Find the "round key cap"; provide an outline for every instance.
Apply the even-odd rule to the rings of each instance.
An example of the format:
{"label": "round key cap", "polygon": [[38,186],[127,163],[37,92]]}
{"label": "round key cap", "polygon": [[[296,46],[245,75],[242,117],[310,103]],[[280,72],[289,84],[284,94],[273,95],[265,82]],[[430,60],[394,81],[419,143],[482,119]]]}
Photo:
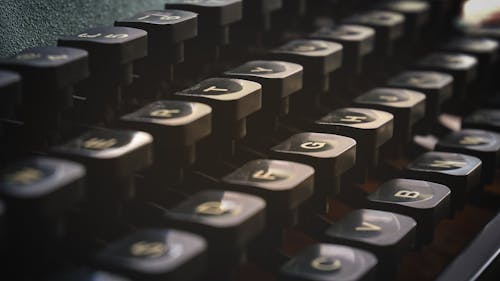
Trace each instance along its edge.
{"label": "round key cap", "polygon": [[481,109],[474,112],[462,119],[462,128],[480,129],[500,133],[500,110],[490,109]]}
{"label": "round key cap", "polygon": [[455,38],[441,47],[444,51],[457,52],[466,54],[471,55],[477,58],[479,62],[479,69],[482,70],[486,69],[498,60],[499,43],[494,40],[486,38],[463,37],[459,38]]}
{"label": "round key cap", "polygon": [[500,136],[494,132],[470,129],[465,129],[460,131],[451,133],[439,140],[435,149],[438,151],[443,151],[467,154],[481,159],[482,163],[482,171],[483,181],[487,183],[491,182],[494,177],[496,169],[499,164]]}
{"label": "round key cap", "polygon": [[376,165],[378,161],[378,155],[379,147],[392,138],[393,134],[393,115],[387,112],[363,108],[341,108],[333,111],[315,122],[318,129],[322,132],[334,134],[338,134],[350,137],[356,140],[358,149],[357,158],[356,163],[363,165]]}
{"label": "round key cap", "polygon": [[109,244],[95,255],[94,260],[95,266],[122,275],[127,276],[134,280],[149,280],[153,281],[168,280],[196,280],[203,274],[205,267],[206,249],[207,245],[204,239],[197,235],[181,231],[168,229],[145,229],[133,233]]}
{"label": "round key cap", "polygon": [[251,61],[235,68],[227,71],[224,74],[228,76],[257,82],[262,85],[262,110],[268,115],[276,116],[282,114],[287,114],[289,109],[289,96],[301,90],[303,86],[303,67],[298,64],[280,61],[269,61]]}
{"label": "round key cap", "polygon": [[281,267],[279,274],[279,281],[319,281],[328,280],[343,281],[356,280],[363,281],[374,280],[376,276],[377,258],[369,252],[351,247],[333,244],[315,244],[305,249]]}
{"label": "round key cap", "polygon": [[200,15],[200,26],[225,26],[241,20],[242,18],[243,5],[241,0],[219,0],[215,1],[211,0],[198,0],[194,1],[190,0],[167,0],[165,5],[166,9],[175,9],[191,11]]}
{"label": "round key cap", "polygon": [[341,244],[366,250],[375,254],[380,262],[380,270],[379,275],[387,276],[396,271],[401,258],[414,246],[416,235],[417,222],[410,217],[394,213],[368,209],[359,209],[349,213],[331,225],[325,232],[325,238],[328,242]]}
{"label": "round key cap", "polygon": [[9,265],[7,273],[12,272],[18,272],[22,268],[30,272],[42,272],[43,268],[52,264],[64,254],[61,248],[68,232],[68,215],[72,214],[71,210],[84,198],[84,186],[85,168],[76,163],[59,159],[44,157],[33,157],[13,164],[0,171],[0,196],[5,199],[7,210],[7,253],[11,253],[9,257]]}
{"label": "round key cap", "polygon": [[[73,48],[61,47],[38,47],[36,48],[26,49],[14,56],[0,60],[0,67],[4,67],[16,71],[22,76],[23,82],[23,102],[29,104],[46,104],[51,108],[66,108],[72,105],[72,88],[74,84],[88,77],[89,73],[88,64],[88,53],[83,50]],[[43,94],[39,93],[43,90]]]}
{"label": "round key cap", "polygon": [[167,0],[165,6],[166,9],[176,9],[190,11],[198,14],[199,18],[200,36],[207,42],[211,44],[215,43],[217,45],[225,45],[229,43],[229,26],[234,23],[240,21],[243,17],[243,4],[241,0],[219,0],[215,1],[211,0],[198,0],[194,1],[188,0]]}
{"label": "round key cap", "polygon": [[[99,27],[86,30],[72,36],[63,37],[58,40],[58,45],[77,48],[86,50],[89,54],[90,67],[93,75],[98,72],[107,77],[110,81],[118,81],[124,84],[128,84],[132,82],[132,77],[131,64],[135,61],[147,55],[147,34],[144,30],[124,27]],[[121,71],[125,72],[123,77],[115,77],[116,74],[110,71],[120,72]]]}
{"label": "round key cap", "polygon": [[467,87],[477,78],[477,72],[478,62],[475,57],[463,54],[453,53],[434,53],[425,57],[416,64],[419,69],[443,72],[452,75],[454,80],[453,91],[453,96],[457,98],[461,98],[465,96],[467,92]]}
{"label": "round key cap", "polygon": [[425,1],[405,0],[390,0],[386,2],[379,5],[382,9],[386,9],[390,11],[399,13],[404,15],[405,19],[405,31],[412,36],[412,40],[419,40],[418,35],[421,31],[422,27],[428,23],[430,19],[430,4]]}
{"label": "round key cap", "polygon": [[147,31],[148,35],[147,43],[148,49],[148,59],[163,61],[167,63],[178,63],[183,61],[184,57],[184,47],[183,42],[189,39],[196,37],[198,33],[198,19],[197,14],[188,11],[174,10],[152,10],[139,13],[130,18],[116,21],[114,25],[119,26],[131,27],[141,29]]}
{"label": "round key cap", "polygon": [[332,42],[317,40],[294,40],[271,51],[271,56],[276,59],[298,63],[304,67],[304,74],[307,80],[316,75],[325,75],[331,73],[342,65],[342,45]]}
{"label": "round key cap", "polygon": [[389,87],[404,88],[423,93],[426,95],[425,114],[427,120],[431,121],[435,121],[438,117],[441,111],[441,105],[447,100],[451,98],[453,90],[453,84],[454,78],[450,75],[436,72],[424,71],[405,71],[390,79],[387,84]]}
{"label": "round key cap", "polygon": [[298,91],[302,88],[302,80],[303,68],[301,65],[282,61],[251,61],[227,71],[223,74],[233,77],[254,81],[262,85],[263,91],[263,95],[262,97],[264,101],[271,100],[281,100]]}
{"label": "round key cap", "polygon": [[5,199],[11,211],[21,211],[20,215],[29,217],[30,216],[46,219],[61,215],[65,211],[76,204],[84,196],[83,183],[86,172],[82,165],[72,162],[59,159],[43,157],[34,157],[14,164],[9,166],[0,173],[0,192]]}
{"label": "round key cap", "polygon": [[425,114],[425,95],[415,91],[403,89],[380,88],[376,88],[364,94],[363,94],[354,100],[355,104],[388,112],[394,115],[394,138],[403,143],[408,143],[411,139],[413,125],[422,119]]}
{"label": "round key cap", "polygon": [[[193,195],[166,212],[165,217],[170,225],[200,234],[206,238],[208,242],[209,252],[209,257],[214,263],[218,259],[226,262],[239,263],[234,259],[235,255],[240,255],[245,249],[250,241],[256,237],[263,230],[265,222],[265,201],[257,197],[242,193],[226,191],[208,190]],[[222,253],[228,253],[224,256]]]}
{"label": "round key cap", "polygon": [[129,199],[133,194],[133,179],[134,173],[143,169],[151,165],[152,161],[152,145],[153,139],[151,135],[143,132],[102,129],[94,129],[83,134],[61,145],[52,148],[52,152],[59,156],[71,159],[84,164],[87,170],[88,178],[87,192],[90,200],[100,202],[106,204],[108,199],[112,198],[114,200]]}
{"label": "round key cap", "polygon": [[480,159],[469,155],[441,152],[429,152],[420,156],[408,165],[404,174],[410,178],[429,181],[442,184],[448,186],[452,192],[451,196],[452,210],[462,210],[471,190],[481,187],[481,170],[482,164]]}
{"label": "round key cap", "polygon": [[[140,189],[145,192],[147,190],[152,191],[154,198],[165,192],[164,185],[166,181],[172,184],[183,182],[185,168],[195,163],[197,154],[197,144],[211,134],[212,130],[212,107],[201,103],[169,100],[160,100],[147,105],[144,107],[126,115],[120,118],[120,124],[125,128],[137,130],[142,130],[151,134],[154,138],[154,150],[155,160],[150,170],[148,170],[147,177],[152,183],[145,183],[152,188],[148,189]],[[153,191],[155,185],[159,188]]]}
{"label": "round key cap", "polygon": [[213,114],[214,118],[214,134],[218,135],[229,136],[235,139],[242,139],[246,134],[246,125],[243,123],[246,117],[261,109],[261,85],[255,82],[245,80],[229,78],[212,78],[204,80],[195,86],[188,89],[175,93],[174,96],[179,99],[195,101],[205,103],[211,106],[214,110]]}
{"label": "round key cap", "polygon": [[330,134],[310,133],[300,133],[294,135],[285,141],[271,149],[273,156],[277,158],[306,164],[315,168],[316,188],[321,187],[321,192],[328,194],[337,194],[340,190],[339,181],[339,177],[354,166],[356,159],[356,141],[350,138],[342,136]]}
{"label": "round key cap", "polygon": [[375,52],[380,55],[387,56],[391,55],[394,43],[394,41],[403,36],[405,20],[404,14],[386,11],[372,10],[364,13],[354,15],[348,18],[343,20],[344,23],[361,25],[370,27],[375,29]]}
{"label": "round key cap", "polygon": [[340,25],[336,25],[329,27],[323,27],[308,36],[311,38],[321,40],[336,42],[342,45],[343,49],[343,61],[348,62],[343,64],[342,68],[348,68],[350,74],[357,74],[361,73],[363,58],[372,52],[374,48],[375,36],[375,30],[369,27],[357,25],[342,24]]}
{"label": "round key cap", "polygon": [[[123,126],[131,129],[142,130],[151,134],[155,140],[154,145],[155,155],[163,155],[163,157],[156,157],[154,165],[162,165],[178,161],[184,162],[188,165],[192,164],[195,160],[195,154],[194,147],[197,142],[211,134],[211,116],[212,110],[208,105],[192,102],[161,100],[150,104],[134,112],[121,117],[121,122]],[[183,155],[180,158],[172,157],[179,149],[189,152],[187,155]]]}
{"label": "round key cap", "polygon": [[222,179],[229,189],[256,195],[266,200],[268,208],[266,221],[272,225],[281,225],[288,226],[287,215],[295,210],[314,193],[314,169],[306,165],[289,161],[267,160],[262,159],[249,162]]}
{"label": "round key cap", "polygon": [[432,239],[435,225],[442,219],[449,217],[450,213],[450,202],[451,192],[449,188],[443,185],[425,181],[405,179],[394,179],[384,183],[373,193],[367,197],[369,206],[372,208],[406,215],[413,218],[417,221],[417,235],[418,243],[429,243]]}

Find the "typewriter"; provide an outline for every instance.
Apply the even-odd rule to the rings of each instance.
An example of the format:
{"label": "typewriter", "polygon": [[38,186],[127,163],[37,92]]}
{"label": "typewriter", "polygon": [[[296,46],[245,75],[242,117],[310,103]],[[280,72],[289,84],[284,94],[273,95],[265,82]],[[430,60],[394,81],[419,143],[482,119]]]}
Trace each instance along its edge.
{"label": "typewriter", "polygon": [[495,16],[495,0],[405,0],[249,0],[35,1],[19,2],[1,1],[0,86],[1,101],[0,244],[2,280],[153,281],[362,280],[500,280],[500,177],[497,169],[500,165],[499,26]]}

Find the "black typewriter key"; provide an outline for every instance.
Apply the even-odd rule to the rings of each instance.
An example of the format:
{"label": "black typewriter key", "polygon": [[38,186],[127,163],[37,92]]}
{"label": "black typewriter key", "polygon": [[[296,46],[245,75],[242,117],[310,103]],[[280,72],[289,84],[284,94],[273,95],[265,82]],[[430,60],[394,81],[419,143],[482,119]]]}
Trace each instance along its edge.
{"label": "black typewriter key", "polygon": [[134,280],[149,280],[153,281],[166,280],[197,280],[204,274],[206,258],[206,243],[204,239],[197,235],[182,231],[171,229],[147,229],[140,230],[111,243],[97,253],[93,259],[96,267],[121,275],[126,276]]}
{"label": "black typewriter key", "polygon": [[367,197],[369,206],[374,209],[382,210],[406,215],[411,217],[417,221],[417,240],[419,245],[431,242],[433,237],[434,228],[437,223],[450,216],[450,200],[451,192],[449,188],[443,185],[426,181],[406,179],[394,179],[384,183],[373,193]]}
{"label": "black typewriter key", "polygon": [[409,178],[429,181],[442,184],[448,186],[451,190],[451,202],[453,211],[459,210],[463,209],[469,194],[473,190],[481,187],[481,168],[482,164],[480,159],[469,155],[443,152],[429,152],[420,156],[407,166],[405,173]]}
{"label": "black typewriter key", "polygon": [[133,62],[146,56],[147,54],[147,33],[143,30],[124,27],[99,27],[83,31],[78,34],[61,38],[57,41],[59,46],[73,47],[86,50],[89,54],[89,58],[91,75],[95,80],[97,75],[101,75],[105,78],[103,82],[112,83],[118,83],[122,85],[128,84],[132,82],[132,66]]}
{"label": "black typewriter key", "polygon": [[20,104],[22,100],[21,91],[21,76],[15,72],[0,70],[0,94],[2,99],[2,103],[0,106],[0,119],[9,119],[15,117],[15,113],[16,107]]}
{"label": "black typewriter key", "polygon": [[434,150],[467,154],[479,158],[482,162],[482,174],[484,182],[489,183],[493,180],[498,164],[499,166],[500,136],[496,133],[488,131],[470,129],[465,129],[460,131],[451,133],[439,140]]}
{"label": "black typewriter key", "polygon": [[242,0],[219,0],[215,1],[211,0],[167,0],[165,5],[167,9],[178,9],[190,11],[200,14],[201,20],[201,24],[220,26],[229,25],[242,19]]}
{"label": "black typewriter key", "polygon": [[[264,200],[258,197],[242,193],[227,191],[207,190],[195,194],[167,211],[166,210],[165,217],[169,225],[178,228],[198,233],[207,239],[210,262],[216,264],[220,263],[230,265],[234,265],[239,263],[240,259],[249,243],[254,239],[263,231],[265,223],[265,212],[266,204]],[[212,270],[221,270],[220,266]]]}
{"label": "black typewriter key", "polygon": [[128,85],[132,83],[133,75],[133,63],[147,55],[147,33],[143,30],[125,27],[101,27],[85,30],[75,35],[64,37],[58,40],[58,45],[77,48],[85,50],[89,53],[89,60],[91,73],[90,77],[82,86],[78,88],[78,95],[85,97],[85,102],[83,105],[83,112],[78,112],[93,116],[89,121],[92,123],[101,119],[111,119],[105,115],[113,114],[115,109],[121,105],[122,99],[121,87]]}
{"label": "black typewriter key", "polygon": [[189,39],[196,37],[198,33],[198,19],[196,14],[188,11],[174,10],[152,10],[139,13],[130,18],[116,21],[115,25],[135,28],[145,30],[148,34],[148,55],[147,59],[149,64],[155,64],[159,66],[161,63],[170,64],[178,63],[184,61],[184,47],[183,42]]}
{"label": "black typewriter key", "polygon": [[351,16],[343,20],[344,23],[361,25],[370,27],[375,29],[375,53],[382,56],[388,56],[392,55],[394,42],[403,36],[404,30],[405,18],[402,14],[386,11],[381,11],[375,10]]}
{"label": "black typewriter key", "polygon": [[312,167],[298,163],[286,161],[261,159],[249,162],[230,174],[221,179],[229,189],[256,195],[266,200],[267,210],[267,217],[266,221],[270,227],[275,227],[279,226],[283,227],[292,226],[296,223],[294,221],[297,208],[306,201],[314,193],[314,170]]}
{"label": "black typewriter key", "polygon": [[359,106],[372,108],[388,112],[394,115],[394,130],[393,137],[400,143],[408,143],[411,139],[413,126],[425,116],[425,103],[426,97],[424,94],[411,90],[392,88],[376,88],[354,99],[354,103]]}
{"label": "black typewriter key", "polygon": [[341,44],[343,48],[344,63],[342,69],[347,68],[347,70],[350,75],[356,74],[360,74],[362,70],[363,58],[372,52],[374,48],[375,36],[375,30],[369,27],[357,25],[344,24],[340,25],[336,25],[329,27],[323,27],[308,36],[311,38],[319,40],[332,41]]}
{"label": "black typewriter key", "polygon": [[390,11],[399,13],[405,15],[405,31],[409,36],[411,42],[415,42],[418,40],[423,27],[429,22],[430,18],[430,4],[425,1],[407,0],[400,1],[398,0],[389,0],[384,3],[380,4],[381,9],[386,9]]}
{"label": "black typewriter key", "polygon": [[47,280],[54,281],[65,281],[69,280],[78,281],[132,281],[129,278],[104,271],[101,271],[83,267],[84,268],[79,268],[75,269],[67,270],[63,272],[55,274],[48,278]]}
{"label": "black typewriter key", "polygon": [[57,155],[82,163],[87,168],[87,193],[89,201],[97,204],[91,204],[90,208],[112,210],[116,212],[120,212],[121,202],[125,200],[130,199],[134,196],[134,192],[133,179],[134,173],[146,168],[152,164],[152,147],[153,139],[151,135],[143,132],[105,129],[94,129],[83,134],[61,145],[52,148],[52,152]]}
{"label": "black typewriter key", "polygon": [[254,81],[262,85],[263,91],[263,100],[281,100],[302,89],[303,66],[294,63],[279,61],[251,61],[223,73],[228,76]]}
{"label": "black typewriter key", "polygon": [[449,74],[453,76],[453,96],[456,98],[463,98],[467,93],[468,87],[477,77],[478,60],[474,57],[469,55],[454,53],[434,53],[425,57],[421,60],[417,62],[417,67],[421,69],[442,72]]}
{"label": "black typewriter key", "polygon": [[409,251],[413,248],[415,242],[417,222],[412,218],[407,216],[389,212],[367,209],[359,209],[351,212],[332,224],[325,232],[325,238],[327,242],[341,244],[366,250],[375,254],[379,260],[381,272],[378,274],[386,276],[391,273],[396,273],[401,258]]}
{"label": "black typewriter key", "polygon": [[89,73],[88,62],[88,54],[85,50],[63,47],[39,47],[24,50],[16,55],[0,60],[0,66],[17,72],[22,76],[23,98],[23,112],[26,130],[34,137],[30,140],[23,140],[29,142],[34,142],[43,146],[57,141],[61,133],[61,116],[63,112],[73,106],[73,93],[74,85],[88,77]]}
{"label": "black typewriter key", "polygon": [[423,93],[426,95],[425,115],[427,120],[425,121],[435,122],[437,119],[441,111],[441,105],[446,101],[452,97],[454,80],[452,76],[447,74],[428,71],[405,71],[390,79],[387,84],[389,87],[404,88]]}
{"label": "black typewriter key", "polygon": [[342,58],[343,48],[340,44],[333,42],[318,40],[310,40],[301,39],[291,41],[275,49],[271,50],[270,56],[275,59],[297,63],[303,66],[304,70],[304,82],[306,87],[312,90],[316,90],[327,91],[329,87],[329,76],[332,72],[341,67],[342,63]]}
{"label": "black typewriter key", "polygon": [[357,143],[357,158],[356,163],[364,167],[375,166],[378,162],[378,157],[379,147],[391,139],[393,135],[393,115],[387,112],[363,108],[341,108],[333,111],[315,122],[316,126],[320,131],[328,133],[344,135],[355,139]]}
{"label": "black typewriter key", "polygon": [[84,197],[83,185],[85,174],[85,169],[82,165],[72,162],[55,158],[37,157],[15,163],[1,172],[1,180],[0,191],[7,204],[12,207],[12,211],[19,211],[24,210],[24,214],[18,214],[18,215],[48,218],[58,216]]}
{"label": "black typewriter key", "polygon": [[457,52],[467,54],[475,57],[478,59],[480,75],[487,74],[483,72],[490,69],[491,65],[495,63],[498,59],[499,43],[492,39],[484,38],[464,37],[456,38],[445,44],[441,48],[442,50],[452,52]]}
{"label": "black typewriter key", "polygon": [[378,262],[377,258],[369,252],[359,249],[341,245],[331,244],[315,244],[307,248],[294,257],[280,268],[278,280],[283,281],[321,281],[325,280],[344,281],[352,280],[361,281],[370,281],[376,279],[376,270]]}
{"label": "black typewriter key", "polygon": [[208,105],[192,102],[165,100],[160,100],[147,105],[139,109],[120,118],[120,123],[123,127],[136,130],[142,130],[149,133],[153,136],[154,140],[153,146],[155,158],[153,165],[145,174],[148,181],[147,188],[141,188],[138,192],[138,196],[151,199],[159,199],[160,194],[165,194],[165,184],[174,185],[184,181],[184,169],[196,163],[197,148],[197,144],[211,134],[212,129],[212,109]]}
{"label": "black typewriter key", "polygon": [[[47,262],[53,262],[61,252],[55,245],[61,242],[67,234],[68,223],[66,216],[71,208],[75,207],[84,197],[84,185],[85,169],[82,165],[72,162],[53,158],[41,157],[34,157],[12,164],[0,172],[0,194],[5,200],[7,211],[8,242],[7,246],[10,253],[16,253],[8,256],[18,262],[22,261],[22,265],[30,268],[45,267]],[[19,264],[13,264],[16,268]]]}
{"label": "black typewriter key", "polygon": [[490,109],[481,109],[476,111],[475,111],[469,115],[462,119],[462,128],[480,129],[500,133],[500,110]]}
{"label": "black typewriter key", "polygon": [[173,94],[177,99],[190,100],[205,103],[211,106],[214,110],[213,115],[214,135],[228,137],[237,140],[243,138],[246,134],[246,118],[257,111],[261,108],[262,89],[260,84],[252,81],[229,78],[209,78],[190,88]]}
{"label": "black typewriter key", "polygon": [[166,9],[177,9],[191,11],[199,15],[201,36],[209,42],[218,45],[225,45],[229,43],[229,26],[239,21],[243,18],[243,4],[241,0],[221,0],[217,1],[209,0],[198,0],[194,1],[190,0],[167,0],[165,6]]}
{"label": "black typewriter key", "polygon": [[316,206],[314,208],[324,212],[323,208],[329,208],[326,201],[328,196],[335,195],[340,192],[340,184],[341,176],[353,167],[356,161],[357,148],[356,141],[348,137],[330,134],[310,133],[300,133],[294,135],[285,141],[270,150],[274,158],[303,163],[312,166],[315,170],[315,192],[313,198],[309,201]]}
{"label": "black typewriter key", "polygon": [[154,155],[157,155],[153,164],[154,177],[170,177],[169,170],[177,168],[183,168],[193,164],[196,160],[196,144],[203,139],[211,134],[212,118],[212,108],[202,103],[165,100],[160,100],[147,105],[134,112],[121,117],[120,124],[127,128],[137,130],[142,130],[151,134],[154,139]]}
{"label": "black typewriter key", "polygon": [[[39,105],[46,104],[50,108],[58,109],[71,107],[72,103],[72,92],[74,84],[88,77],[89,73],[88,62],[88,54],[85,50],[63,47],[38,47],[25,50],[11,57],[0,60],[0,66],[16,71],[22,76],[23,82],[23,100],[27,103],[34,103]],[[46,90],[46,95],[40,95],[40,90]]]}
{"label": "black typewriter key", "polygon": [[278,61],[258,60],[260,61],[250,61],[233,69],[226,71],[224,75],[231,77],[254,81],[262,85],[262,110],[253,118],[256,124],[251,124],[257,126],[261,130],[264,124],[270,124],[270,127],[274,127],[277,119],[279,116],[288,114],[289,110],[289,99],[291,95],[301,90],[303,85],[303,67],[298,64],[288,62]]}

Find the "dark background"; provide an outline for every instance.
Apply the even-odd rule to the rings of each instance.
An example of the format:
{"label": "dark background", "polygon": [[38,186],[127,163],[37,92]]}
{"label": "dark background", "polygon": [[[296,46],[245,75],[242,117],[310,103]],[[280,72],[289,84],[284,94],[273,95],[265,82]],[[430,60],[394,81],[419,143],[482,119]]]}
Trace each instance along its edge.
{"label": "dark background", "polygon": [[137,12],[150,9],[161,9],[165,1],[160,0],[46,0],[0,0],[0,57],[11,55],[25,48],[38,46],[53,45],[58,37],[75,33],[87,28],[103,25],[110,25],[117,19],[131,16]]}

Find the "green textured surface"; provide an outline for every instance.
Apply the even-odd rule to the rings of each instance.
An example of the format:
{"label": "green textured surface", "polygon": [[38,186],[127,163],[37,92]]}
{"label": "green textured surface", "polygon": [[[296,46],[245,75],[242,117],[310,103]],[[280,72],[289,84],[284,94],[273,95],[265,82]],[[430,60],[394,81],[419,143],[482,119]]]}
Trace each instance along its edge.
{"label": "green textured surface", "polygon": [[14,54],[19,51],[28,47],[54,45],[58,37],[75,33],[90,27],[106,25],[112,25],[114,20],[130,16],[138,12],[151,9],[158,9],[163,7],[164,0],[0,0],[0,57]]}

